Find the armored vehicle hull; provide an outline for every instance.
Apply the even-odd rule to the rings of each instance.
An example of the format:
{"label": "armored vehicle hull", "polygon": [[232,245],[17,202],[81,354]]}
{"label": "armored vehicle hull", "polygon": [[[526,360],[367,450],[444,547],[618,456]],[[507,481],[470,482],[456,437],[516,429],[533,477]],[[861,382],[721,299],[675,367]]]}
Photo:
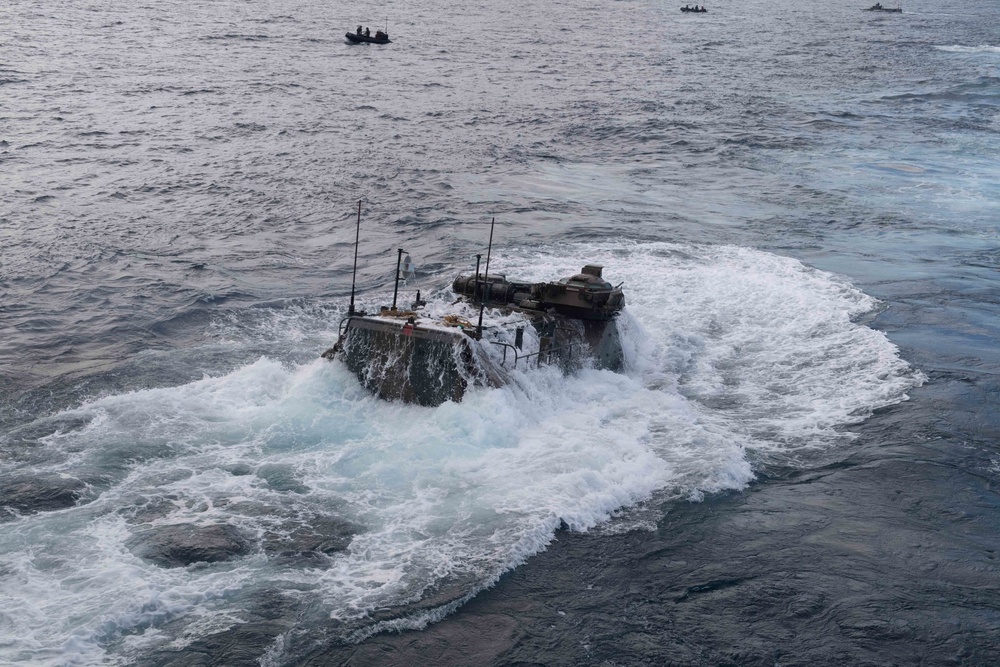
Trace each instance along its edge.
{"label": "armored vehicle hull", "polygon": [[[410,311],[384,309],[377,315],[355,313],[342,320],[339,341],[322,355],[329,359],[339,359],[357,376],[362,385],[381,398],[429,406],[461,400],[470,386],[501,386],[509,381],[511,371],[538,365],[556,365],[568,372],[587,364],[616,371],[622,368],[624,361],[616,320],[625,303],[621,289],[602,280],[600,267],[588,266],[578,275],[551,283],[529,283],[508,281],[503,277],[460,276],[453,282],[453,290],[459,297],[455,313],[441,317],[431,316],[418,307]],[[471,324],[474,309],[479,308],[479,325]],[[485,327],[481,319],[488,308],[490,316]]]}

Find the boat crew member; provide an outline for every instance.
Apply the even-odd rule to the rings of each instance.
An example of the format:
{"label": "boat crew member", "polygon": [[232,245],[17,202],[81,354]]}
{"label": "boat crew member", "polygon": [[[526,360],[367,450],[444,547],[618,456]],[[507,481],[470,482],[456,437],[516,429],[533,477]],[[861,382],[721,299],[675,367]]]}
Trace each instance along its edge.
{"label": "boat crew member", "polygon": [[370,30],[367,26],[365,29],[365,35],[366,37],[370,37]]}
{"label": "boat crew member", "polygon": [[362,33],[362,26],[360,25],[358,25],[356,32],[356,34],[360,36]]}

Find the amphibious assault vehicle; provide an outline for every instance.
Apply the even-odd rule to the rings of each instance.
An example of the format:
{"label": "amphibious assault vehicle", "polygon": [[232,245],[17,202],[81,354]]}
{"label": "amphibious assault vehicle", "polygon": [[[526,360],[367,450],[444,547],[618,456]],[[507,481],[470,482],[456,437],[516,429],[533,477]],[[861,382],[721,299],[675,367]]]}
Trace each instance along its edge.
{"label": "amphibious assault vehicle", "polygon": [[505,276],[489,276],[489,253],[484,274],[480,274],[478,259],[475,274],[456,277],[451,289],[459,298],[443,312],[439,305],[429,309],[418,292],[410,309],[396,308],[401,271],[412,274],[412,265],[401,248],[397,258],[396,281],[392,305],[372,314],[354,310],[354,285],[348,313],[340,323],[338,341],[321,356],[342,361],[365,387],[383,399],[433,406],[449,401],[460,402],[469,386],[501,386],[509,382],[511,371],[544,364],[557,365],[568,372],[586,364],[617,371],[623,366],[623,354],[616,319],[625,303],[621,285],[614,286],[603,278],[603,266],[585,265],[578,274],[552,282],[535,283],[507,280]]}

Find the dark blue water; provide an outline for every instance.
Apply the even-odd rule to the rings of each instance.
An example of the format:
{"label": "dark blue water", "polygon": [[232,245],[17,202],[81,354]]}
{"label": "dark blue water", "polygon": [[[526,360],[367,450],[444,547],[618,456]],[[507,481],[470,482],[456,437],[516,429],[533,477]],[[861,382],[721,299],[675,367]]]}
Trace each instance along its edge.
{"label": "dark blue water", "polygon": [[[884,15],[845,0],[790,9],[773,3],[725,1],[699,16],[647,1],[449,5],[431,0],[405,6],[219,1],[124,5],[103,0],[56,7],[23,0],[0,9],[0,231],[0,663],[35,664],[995,664],[1000,657],[998,449],[1000,136],[1000,2],[918,2]],[[387,300],[396,248],[404,247],[419,265],[415,288],[444,305],[451,276],[469,269],[497,218],[494,262],[509,275],[541,280],[573,273],[592,260],[626,290],[627,373],[540,371],[436,409],[379,403],[340,366],[319,360],[347,306],[357,201],[364,211],[358,282],[364,306]],[[390,30],[390,46],[350,46],[342,36],[359,23]]]}

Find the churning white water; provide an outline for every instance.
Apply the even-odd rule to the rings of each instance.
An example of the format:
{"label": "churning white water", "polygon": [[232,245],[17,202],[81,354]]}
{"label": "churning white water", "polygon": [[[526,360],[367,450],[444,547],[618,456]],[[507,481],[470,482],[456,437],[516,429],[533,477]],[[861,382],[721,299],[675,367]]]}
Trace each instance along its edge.
{"label": "churning white water", "polygon": [[[839,427],[861,420],[874,409],[903,400],[919,379],[884,335],[857,321],[879,305],[843,280],[790,259],[740,247],[623,243],[505,249],[490,268],[515,279],[544,280],[575,273],[585,263],[601,263],[607,280],[623,283],[628,306],[619,321],[629,364],[625,373],[586,369],[566,377],[553,367],[518,371],[509,387],[472,389],[462,403],[429,408],[382,402],[367,394],[341,364],[317,358],[339,318],[340,303],[325,321],[290,310],[260,313],[293,349],[315,346],[316,360],[294,366],[265,357],[231,372],[185,384],[97,398],[53,418],[66,425],[44,439],[47,460],[38,471],[101,480],[88,491],[89,503],[6,522],[0,562],[5,583],[0,592],[0,663],[91,664],[127,658],[156,645],[178,646],[238,623],[261,590],[300,601],[316,617],[338,620],[357,637],[374,629],[378,610],[441,595],[441,602],[390,622],[398,627],[431,621],[546,546],[562,522],[576,530],[587,530],[655,494],[699,500],[706,493],[745,487],[753,478],[751,457],[793,460],[803,449],[851,445]],[[169,568],[153,564],[135,552],[137,534],[171,524],[232,525],[256,541],[279,540],[330,516],[352,528],[350,546],[318,563],[290,565],[261,547],[229,562]],[[228,329],[220,318],[218,346],[253,345],[244,329]],[[453,299],[443,291],[431,294],[432,305]]]}

